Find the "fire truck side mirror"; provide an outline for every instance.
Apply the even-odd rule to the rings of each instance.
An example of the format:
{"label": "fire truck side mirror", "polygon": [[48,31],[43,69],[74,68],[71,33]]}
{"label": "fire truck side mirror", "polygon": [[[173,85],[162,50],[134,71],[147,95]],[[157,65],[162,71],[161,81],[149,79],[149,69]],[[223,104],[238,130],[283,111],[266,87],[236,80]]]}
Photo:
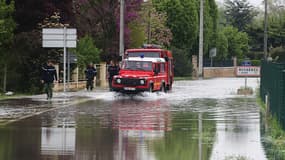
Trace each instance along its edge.
{"label": "fire truck side mirror", "polygon": [[154,69],[155,76],[156,75],[158,75],[159,71],[158,67],[156,66]]}
{"label": "fire truck side mirror", "polygon": [[169,60],[169,58],[167,57],[165,57],[165,61],[168,62]]}

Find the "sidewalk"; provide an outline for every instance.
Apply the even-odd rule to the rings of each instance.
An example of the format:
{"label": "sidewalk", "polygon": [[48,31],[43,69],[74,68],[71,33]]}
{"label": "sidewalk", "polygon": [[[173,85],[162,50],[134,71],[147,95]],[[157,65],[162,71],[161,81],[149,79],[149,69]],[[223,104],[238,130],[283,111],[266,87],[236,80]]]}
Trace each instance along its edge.
{"label": "sidewalk", "polygon": [[65,92],[67,93],[59,92],[55,92],[52,100],[48,101],[45,94],[29,96],[18,96],[0,100],[0,126],[6,125],[14,122],[34,116],[45,112],[51,111],[55,109],[67,107],[72,105],[76,105],[93,99],[97,96],[95,95],[100,95],[100,93],[104,93],[108,92],[108,90],[103,88],[96,88],[96,90],[91,92],[83,91],[85,90],[74,92]]}

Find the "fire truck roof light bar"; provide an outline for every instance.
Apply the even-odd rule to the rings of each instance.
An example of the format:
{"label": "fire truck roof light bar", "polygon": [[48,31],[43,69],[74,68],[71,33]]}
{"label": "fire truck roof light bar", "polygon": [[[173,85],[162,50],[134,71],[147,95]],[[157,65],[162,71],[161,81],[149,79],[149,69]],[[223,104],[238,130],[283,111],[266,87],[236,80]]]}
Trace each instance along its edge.
{"label": "fire truck roof light bar", "polygon": [[142,48],[147,49],[162,49],[162,46],[153,44],[144,44],[143,43]]}

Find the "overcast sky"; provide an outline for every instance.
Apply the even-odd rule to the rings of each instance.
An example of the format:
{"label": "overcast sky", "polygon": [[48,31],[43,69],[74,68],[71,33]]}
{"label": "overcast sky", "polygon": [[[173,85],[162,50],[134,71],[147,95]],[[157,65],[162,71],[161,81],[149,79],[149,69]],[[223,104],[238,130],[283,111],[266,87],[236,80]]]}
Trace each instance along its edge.
{"label": "overcast sky", "polygon": [[[250,2],[253,6],[258,7],[260,7],[262,4],[263,0],[248,0],[248,2]],[[225,1],[223,0],[217,0],[215,1],[221,2]]]}

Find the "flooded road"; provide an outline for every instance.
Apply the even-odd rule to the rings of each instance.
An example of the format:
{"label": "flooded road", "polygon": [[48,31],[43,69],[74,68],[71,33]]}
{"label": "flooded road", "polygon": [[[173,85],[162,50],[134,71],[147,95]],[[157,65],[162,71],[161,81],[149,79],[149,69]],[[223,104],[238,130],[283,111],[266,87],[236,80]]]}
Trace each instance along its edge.
{"label": "flooded road", "polygon": [[[125,97],[108,92],[92,93],[81,93],[80,96],[89,96],[92,100],[87,102],[55,110],[0,128],[0,160],[51,160],[55,159],[66,160],[267,160],[261,141],[261,124],[259,107],[256,103],[255,96],[236,96],[236,90],[244,84],[244,79],[214,79],[212,80],[184,81],[176,82],[171,93],[146,93],[142,95],[133,97]],[[258,86],[258,79],[250,79],[248,84],[254,88]]]}

